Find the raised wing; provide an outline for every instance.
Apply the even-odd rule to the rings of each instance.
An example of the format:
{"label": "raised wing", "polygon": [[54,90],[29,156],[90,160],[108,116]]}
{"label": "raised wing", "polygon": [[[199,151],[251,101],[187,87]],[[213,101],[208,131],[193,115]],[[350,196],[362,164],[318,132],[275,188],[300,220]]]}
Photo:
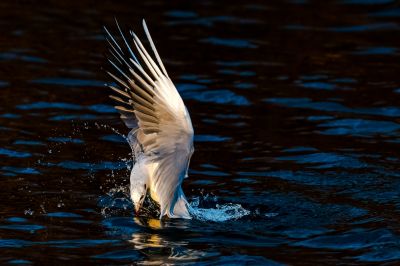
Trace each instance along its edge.
{"label": "raised wing", "polygon": [[122,119],[128,127],[132,129],[129,135],[129,141],[136,157],[140,152],[152,157],[159,163],[154,172],[153,188],[159,200],[162,215],[173,211],[174,205],[180,195],[175,195],[186,173],[190,158],[193,151],[193,129],[189,114],[177,90],[169,77],[156,49],[144,20],[143,27],[157,62],[155,62],[134,32],[130,32],[136,53],[132,49],[117,23],[118,29],[125,44],[122,48],[106,28],[106,31],[112,57],[109,61],[116,70],[116,74],[110,73],[120,87],[109,86],[117,94],[109,96],[120,104],[114,107],[120,112]]}

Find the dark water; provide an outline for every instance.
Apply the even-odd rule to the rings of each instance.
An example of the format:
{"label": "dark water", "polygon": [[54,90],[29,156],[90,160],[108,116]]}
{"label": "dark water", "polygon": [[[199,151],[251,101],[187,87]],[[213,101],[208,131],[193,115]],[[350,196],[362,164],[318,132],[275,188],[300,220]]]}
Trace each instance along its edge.
{"label": "dark water", "polygon": [[[95,1],[81,0],[74,3],[55,1],[0,1],[0,18],[0,159],[0,264],[7,264],[137,264],[261,265],[302,264],[324,265],[347,264],[395,264],[400,261],[400,175],[398,171],[400,162],[400,4],[391,0],[285,1],[239,1],[193,1],[184,5],[173,2],[165,6],[162,1],[145,1],[141,4],[130,1]],[[104,73],[108,66],[104,57],[106,50],[102,25],[114,26],[115,16],[126,29],[133,28],[143,37],[139,20],[146,18],[159,51],[191,114],[196,135],[195,148],[188,179],[184,182],[184,190],[198,213],[194,220],[155,220],[134,217],[128,194],[130,148],[118,133],[127,134],[126,129],[111,105],[105,83],[110,81]]]}

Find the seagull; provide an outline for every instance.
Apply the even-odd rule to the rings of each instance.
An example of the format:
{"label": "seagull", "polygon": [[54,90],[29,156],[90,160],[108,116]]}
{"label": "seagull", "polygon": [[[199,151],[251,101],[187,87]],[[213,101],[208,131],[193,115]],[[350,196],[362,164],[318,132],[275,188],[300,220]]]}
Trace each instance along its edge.
{"label": "seagull", "polygon": [[127,139],[132,151],[134,161],[130,177],[130,195],[137,215],[140,211],[147,194],[160,205],[160,221],[163,217],[191,219],[190,207],[182,189],[182,182],[188,175],[188,169],[191,157],[194,151],[193,143],[194,131],[189,113],[182,99],[167,72],[156,49],[145,21],[143,20],[143,27],[154,57],[151,56],[135,33],[130,30],[131,46],[116,20],[116,24],[123,43],[120,46],[111,33],[104,27],[111,57],[107,59],[115,70],[107,73],[115,80],[116,86],[109,86],[114,93],[109,96],[119,104],[115,107],[118,111],[122,120],[130,130]]}

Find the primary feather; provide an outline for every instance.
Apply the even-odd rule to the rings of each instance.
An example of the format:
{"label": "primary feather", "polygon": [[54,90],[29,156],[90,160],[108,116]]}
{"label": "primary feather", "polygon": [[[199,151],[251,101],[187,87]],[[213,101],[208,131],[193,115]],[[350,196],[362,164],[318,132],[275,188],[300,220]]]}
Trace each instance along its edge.
{"label": "primary feather", "polygon": [[[177,90],[168,75],[154,44],[146,24],[143,19],[143,27],[156,61],[151,57],[135,33],[131,31],[132,48],[117,22],[117,26],[125,46],[121,47],[109,31],[105,28],[112,58],[108,60],[116,71],[108,74],[117,82],[119,87],[109,86],[116,94],[109,96],[121,105],[114,106],[119,112],[122,120],[131,131],[128,136],[128,140],[134,154],[134,164],[131,175],[131,195],[136,211],[139,211],[148,190],[152,199],[160,204],[160,218],[166,215],[172,218],[190,218],[187,201],[181,187],[182,182],[187,174],[190,158],[193,152],[193,136],[194,132],[189,114]],[[136,48],[136,55],[132,47]]]}

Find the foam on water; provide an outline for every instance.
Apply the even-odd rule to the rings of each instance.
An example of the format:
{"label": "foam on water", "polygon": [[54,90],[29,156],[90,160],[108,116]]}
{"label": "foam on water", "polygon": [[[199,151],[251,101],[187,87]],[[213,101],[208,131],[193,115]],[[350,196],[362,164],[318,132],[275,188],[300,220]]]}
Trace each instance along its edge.
{"label": "foam on water", "polygon": [[236,204],[230,203],[219,205],[221,204],[217,204],[215,208],[200,208],[192,205],[194,203],[191,203],[192,208],[190,212],[196,220],[197,219],[203,221],[224,222],[230,220],[236,220],[250,214],[250,211],[243,208],[240,204]]}

